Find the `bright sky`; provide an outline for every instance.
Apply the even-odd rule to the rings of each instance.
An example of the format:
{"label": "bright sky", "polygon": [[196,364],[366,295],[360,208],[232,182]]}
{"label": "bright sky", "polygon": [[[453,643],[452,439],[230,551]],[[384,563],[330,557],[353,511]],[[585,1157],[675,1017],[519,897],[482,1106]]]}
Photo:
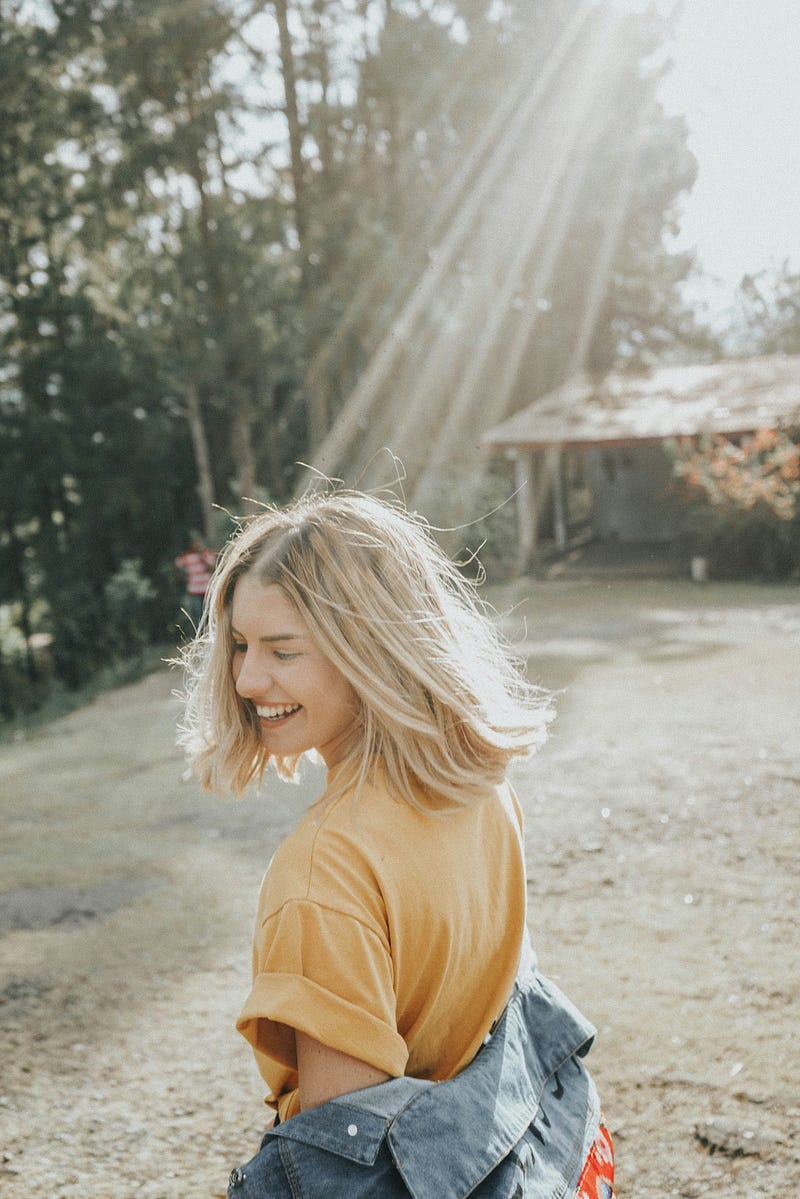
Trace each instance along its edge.
{"label": "bright sky", "polygon": [[691,145],[699,163],[699,175],[686,205],[679,247],[695,247],[705,270],[720,282],[689,294],[708,303],[712,312],[726,307],[743,273],[780,265],[787,256],[800,265],[800,0],[685,0],[672,52],[675,66],[662,94],[667,107],[686,112],[691,126]]}

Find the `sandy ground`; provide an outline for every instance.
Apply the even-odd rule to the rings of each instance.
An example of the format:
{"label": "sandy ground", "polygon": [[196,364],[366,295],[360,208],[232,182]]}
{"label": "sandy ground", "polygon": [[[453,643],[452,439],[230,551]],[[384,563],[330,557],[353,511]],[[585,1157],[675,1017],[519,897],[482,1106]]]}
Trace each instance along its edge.
{"label": "sandy ground", "polygon": [[[800,953],[798,942],[800,827],[800,592],[666,583],[560,583],[519,586],[502,600],[529,598],[506,622],[529,656],[533,676],[561,691],[558,719],[545,752],[514,775],[527,812],[531,926],[541,963],[601,1030],[590,1060],[617,1144],[620,1197],[800,1197]],[[0,1195],[111,1199],[222,1196],[229,1169],[255,1151],[263,1120],[262,1086],[233,1022],[248,988],[249,942],[256,889],[273,848],[315,792],[318,776],[236,805],[213,800],[181,780],[182,763],[173,745],[176,676],[164,672],[116,692],[0,752]]]}

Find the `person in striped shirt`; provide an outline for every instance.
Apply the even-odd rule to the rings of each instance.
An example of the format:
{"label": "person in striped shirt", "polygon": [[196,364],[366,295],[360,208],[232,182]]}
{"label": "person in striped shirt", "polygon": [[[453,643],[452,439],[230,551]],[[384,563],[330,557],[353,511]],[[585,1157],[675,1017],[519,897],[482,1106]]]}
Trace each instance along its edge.
{"label": "person in striped shirt", "polygon": [[184,574],[186,582],[186,611],[195,629],[199,626],[203,611],[204,601],[216,560],[216,553],[205,546],[202,537],[194,532],[191,537],[189,548],[173,560],[176,567]]}

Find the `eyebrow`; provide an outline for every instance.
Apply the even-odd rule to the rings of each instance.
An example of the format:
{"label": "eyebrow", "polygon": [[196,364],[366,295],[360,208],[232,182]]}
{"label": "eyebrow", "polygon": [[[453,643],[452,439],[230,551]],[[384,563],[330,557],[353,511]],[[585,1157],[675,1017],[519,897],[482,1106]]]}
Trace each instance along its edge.
{"label": "eyebrow", "polygon": [[[259,642],[270,643],[283,641],[302,640],[304,636],[301,634],[285,632],[261,637],[257,639]],[[235,628],[231,627],[231,635],[242,640],[246,640]]]}

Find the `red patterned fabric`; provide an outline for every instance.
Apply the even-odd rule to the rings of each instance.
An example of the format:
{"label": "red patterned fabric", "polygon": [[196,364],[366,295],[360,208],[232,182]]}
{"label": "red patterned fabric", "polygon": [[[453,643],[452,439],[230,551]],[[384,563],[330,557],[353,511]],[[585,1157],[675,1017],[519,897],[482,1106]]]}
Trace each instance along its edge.
{"label": "red patterned fabric", "polygon": [[212,550],[190,550],[174,559],[175,565],[187,574],[187,585],[186,590],[189,595],[205,595],[214,566],[216,556]]}
{"label": "red patterned fabric", "polygon": [[612,1140],[606,1124],[601,1120],[597,1135],[588,1155],[579,1182],[574,1199],[617,1199],[614,1187],[614,1157]]}

